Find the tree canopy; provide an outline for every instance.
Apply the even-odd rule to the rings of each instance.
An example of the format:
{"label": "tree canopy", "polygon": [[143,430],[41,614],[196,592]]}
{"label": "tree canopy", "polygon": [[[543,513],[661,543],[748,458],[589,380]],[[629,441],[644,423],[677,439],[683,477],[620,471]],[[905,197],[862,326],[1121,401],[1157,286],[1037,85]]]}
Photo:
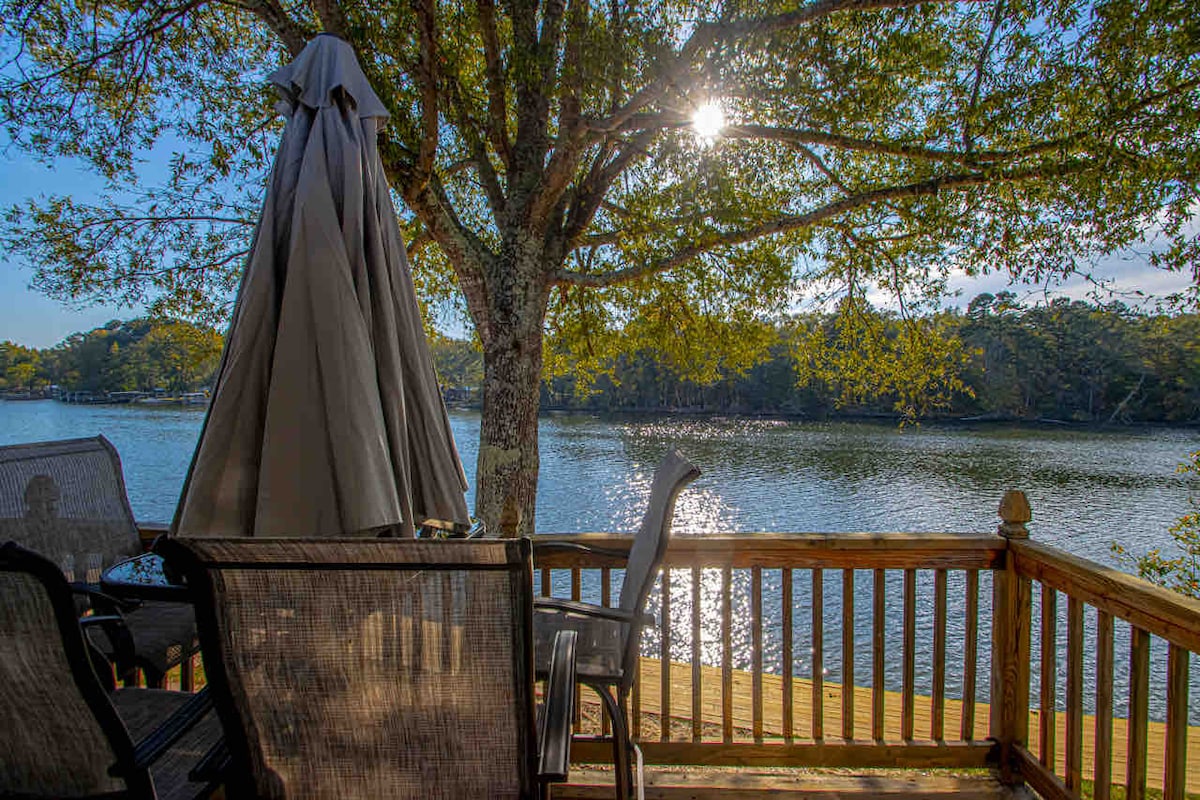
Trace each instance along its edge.
{"label": "tree canopy", "polygon": [[0,390],[31,390],[56,385],[67,391],[85,391],[97,393],[164,390],[179,394],[208,386],[217,368],[222,346],[222,336],[213,329],[175,320],[141,318],[124,322],[115,320],[90,331],[74,333],[52,348],[36,350],[8,342],[0,342]]}
{"label": "tree canopy", "polygon": [[[458,302],[482,343],[485,377],[476,514],[510,531],[533,531],[537,473],[537,396],[544,371],[586,368],[621,350],[651,346],[667,360],[702,373],[719,365],[744,369],[770,350],[759,323],[790,311],[801,295],[839,303],[848,342],[869,340],[861,310],[876,292],[891,297],[908,324],[913,353],[930,323],[919,314],[937,303],[953,270],[1042,281],[1071,273],[1156,234],[1152,263],[1196,275],[1200,258],[1195,222],[1200,156],[1200,19],[1186,0],[850,0],[606,3],[577,0],[372,4],[321,0],[287,5],[274,0],[69,3],[64,0],[0,0],[4,65],[0,72],[0,117],[12,141],[45,158],[81,157],[111,183],[107,199],[48,197],[9,212],[5,246],[36,266],[35,284],[56,297],[146,300],[172,311],[219,315],[236,281],[279,126],[263,78],[323,29],[349,40],[392,118],[379,143],[390,179],[401,199],[425,300]],[[165,177],[139,172],[138,156],[156,142],[176,153]],[[716,105],[725,117],[715,136],[701,137],[692,122],[697,110]],[[926,355],[912,361],[912,371],[940,362]],[[1199,277],[1182,297],[1195,302]]]}

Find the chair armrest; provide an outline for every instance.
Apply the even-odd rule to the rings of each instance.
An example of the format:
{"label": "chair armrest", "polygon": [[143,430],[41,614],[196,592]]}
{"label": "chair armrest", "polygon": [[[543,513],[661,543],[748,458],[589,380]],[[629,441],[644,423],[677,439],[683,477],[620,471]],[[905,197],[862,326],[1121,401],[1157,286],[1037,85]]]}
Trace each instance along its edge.
{"label": "chair armrest", "polygon": [[599,606],[583,602],[549,597],[535,598],[534,605],[535,612],[539,610],[554,611],[622,622],[630,624],[639,621],[643,624],[653,624],[654,620],[652,616],[645,614],[640,614],[622,609]]}
{"label": "chair armrest", "polygon": [[84,631],[92,627],[99,627],[104,633],[112,647],[112,657],[122,678],[129,677],[129,671],[136,669],[136,653],[134,641],[124,619],[119,613],[107,614],[94,614],[79,618],[80,629]]}
{"label": "chair armrest", "polygon": [[161,757],[170,747],[189,731],[208,713],[212,710],[213,704],[207,686],[195,694],[135,747],[132,766],[136,769],[144,769]]}
{"label": "chair armrest", "polygon": [[536,537],[532,537],[532,542],[535,558],[538,551],[549,550],[571,550],[628,561],[628,551],[593,546],[575,542],[547,541],[539,542]]}
{"label": "chair armrest", "polygon": [[559,631],[555,639],[544,697],[544,722],[539,734],[539,761],[538,780],[544,782],[560,782],[566,780],[569,770],[573,715],[574,691],[576,675],[575,654],[577,633],[573,631]]}
{"label": "chair armrest", "polygon": [[108,614],[116,610],[123,612],[134,610],[143,604],[139,600],[129,600],[116,597],[101,590],[98,585],[82,582],[70,582],[69,586],[73,594],[81,595],[87,597],[98,610]]}

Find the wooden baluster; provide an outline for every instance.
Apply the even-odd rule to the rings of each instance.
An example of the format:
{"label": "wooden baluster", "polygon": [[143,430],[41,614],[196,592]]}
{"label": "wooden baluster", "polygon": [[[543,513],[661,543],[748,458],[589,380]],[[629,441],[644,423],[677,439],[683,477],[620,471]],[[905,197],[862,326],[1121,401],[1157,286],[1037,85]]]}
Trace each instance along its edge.
{"label": "wooden baluster", "polygon": [[670,619],[671,597],[670,569],[664,569],[662,573],[662,628],[660,640],[660,740],[665,742],[670,740],[670,731],[671,657],[671,623]]}
{"label": "wooden baluster", "polygon": [[1127,733],[1126,800],[1145,800],[1147,766],[1149,678],[1150,635],[1144,630],[1131,626],[1129,695],[1128,706]]}
{"label": "wooden baluster", "polygon": [[1164,800],[1182,800],[1185,796],[1187,769],[1189,651],[1171,642],[1168,651],[1166,745],[1165,753]]}
{"label": "wooden baluster", "polygon": [[916,570],[907,568],[904,572],[903,597],[903,642],[901,739],[912,740],[914,733],[915,703],[915,638],[916,616]]}
{"label": "wooden baluster", "polygon": [[1041,664],[1039,718],[1039,759],[1051,772],[1055,772],[1056,725],[1057,641],[1057,591],[1042,583],[1041,592],[1041,637],[1040,658]]}
{"label": "wooden baluster", "polygon": [[721,632],[722,638],[722,742],[731,744],[733,736],[733,701],[731,633],[732,623],[732,569],[726,566],[722,572],[722,590],[721,594],[722,612]]}
{"label": "wooden baluster", "polygon": [[755,742],[761,743],[763,739],[763,674],[762,599],[762,574],[761,567],[752,567],[751,575],[752,673],[752,732]]}
{"label": "wooden baluster", "polygon": [[[992,663],[990,700],[991,706],[990,732],[999,744],[1000,779],[1007,785],[1021,782],[1020,773],[1013,769],[1013,748],[1024,744],[1028,738],[1031,605],[1031,585],[1029,579],[1017,574],[1015,550],[1007,548],[1003,567],[993,571]],[[1023,491],[1005,491],[998,510],[1002,521],[997,532],[1007,540],[1028,539],[1026,524],[1031,518],[1030,508]]]}
{"label": "wooden baluster", "polygon": [[551,570],[547,568],[543,568],[541,571],[541,595],[548,597],[551,595],[552,581]]}
{"label": "wooden baluster", "polygon": [[935,571],[935,579],[934,592],[935,598],[933,642],[933,693],[931,701],[931,738],[936,741],[944,740],[945,694],[946,631],[947,623],[947,570],[940,569]]}
{"label": "wooden baluster", "polygon": [[974,569],[966,571],[965,600],[965,619],[963,670],[962,707],[960,730],[960,738],[965,741],[975,740],[975,725],[978,648],[978,625],[979,571]]}
{"label": "wooden baluster", "polygon": [[877,741],[882,741],[884,737],[885,707],[885,638],[886,624],[885,616],[886,586],[886,572],[882,569],[875,569],[873,575],[873,626],[872,713],[872,738]]}
{"label": "wooden baluster", "polygon": [[[573,728],[576,733],[582,733],[582,714],[581,691],[580,685],[577,683],[574,690],[574,711]],[[581,600],[581,570],[578,566],[571,569],[571,599],[577,602]]]}
{"label": "wooden baluster", "polygon": [[823,675],[823,569],[812,569],[812,670],[811,693],[811,731],[813,740],[823,740],[823,714],[824,698]]}
{"label": "wooden baluster", "polygon": [[842,738],[849,740],[854,738],[854,701],[855,689],[854,666],[854,569],[843,569],[842,596]]}
{"label": "wooden baluster", "polygon": [[1094,756],[1094,800],[1109,800],[1111,792],[1112,774],[1113,660],[1113,618],[1109,613],[1097,610],[1097,635]]}
{"label": "wooden baluster", "polygon": [[691,630],[692,636],[692,740],[697,743],[701,741],[702,735],[702,679],[701,662],[702,636],[700,608],[701,604],[701,569],[697,567],[692,567],[692,590],[691,594],[692,606]]}
{"label": "wooden baluster", "polygon": [[1083,675],[1083,602],[1075,597],[1068,597],[1067,650],[1065,765],[1064,784],[1077,794],[1082,787]]}
{"label": "wooden baluster", "polygon": [[794,738],[794,688],[793,677],[794,663],[793,640],[793,574],[791,568],[783,568],[781,574],[782,636],[782,731],[785,741],[790,744]]}
{"label": "wooden baluster", "polygon": [[[611,607],[611,568],[604,566],[601,570],[601,605],[604,607]],[[607,737],[611,732],[611,723],[606,707],[602,701],[601,706],[601,734]]]}

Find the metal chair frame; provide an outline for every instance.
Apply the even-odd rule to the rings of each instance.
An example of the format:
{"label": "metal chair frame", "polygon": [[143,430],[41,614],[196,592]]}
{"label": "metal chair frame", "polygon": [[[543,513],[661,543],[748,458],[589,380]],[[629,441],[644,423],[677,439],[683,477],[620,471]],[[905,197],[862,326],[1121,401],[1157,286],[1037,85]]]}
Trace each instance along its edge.
{"label": "metal chair frame", "polygon": [[[194,728],[213,706],[206,692],[196,694],[145,738],[135,743],[108,694],[114,688],[104,680],[107,671],[97,672],[95,660],[98,656],[84,637],[71,589],[57,565],[35,552],[10,541],[0,545],[0,571],[25,573],[36,579],[44,589],[52,608],[66,659],[70,667],[74,685],[99,725],[115,756],[109,774],[124,781],[128,789],[119,796],[129,798],[157,798],[150,770],[151,766],[165,755],[176,742]],[[214,785],[198,788],[197,794],[204,795],[215,789]],[[0,787],[0,796],[8,796],[4,787]],[[121,691],[143,692],[148,690],[126,689]],[[109,800],[114,796],[106,793],[102,797]],[[98,618],[88,617],[84,622]]]}
{"label": "metal chair frame", "polygon": [[[523,611],[518,621],[514,685],[527,687],[514,708],[520,730],[528,730],[536,745],[521,768],[530,783],[522,788],[522,797],[549,798],[549,784],[566,780],[569,767],[575,679],[575,635],[565,635],[556,639],[549,680],[540,712],[535,714],[532,623],[532,551],[528,540],[505,543],[519,548],[520,558],[499,564],[414,561],[299,561],[289,557],[260,559],[254,556],[235,563],[209,557],[202,550],[214,542],[236,548],[248,556],[259,546],[300,549],[319,542],[357,548],[384,547],[400,551],[409,546],[429,548],[431,543],[399,539],[316,540],[294,539],[252,539],[226,540],[173,537],[160,540],[155,549],[186,578],[196,605],[201,648],[217,711],[225,725],[227,751],[202,767],[204,772],[218,771],[227,777],[226,787],[232,797],[270,796],[270,790],[260,790],[256,770],[258,745],[252,722],[238,705],[234,687],[239,679],[228,668],[229,641],[223,634],[217,582],[222,580],[218,572],[226,568],[273,570],[311,569],[330,570],[419,570],[423,572],[463,570],[508,571]],[[432,543],[436,548],[493,547],[499,542],[448,541]],[[299,625],[313,621],[300,618]]]}
{"label": "metal chair frame", "polygon": [[[599,694],[611,722],[616,795],[619,800],[628,800],[636,784],[641,794],[640,751],[632,741],[625,713],[636,672],[643,625],[654,622],[644,609],[669,543],[676,499],[681,491],[700,475],[700,470],[673,448],[664,456],[654,475],[648,507],[629,553],[570,542],[535,542],[535,552],[557,549],[569,549],[628,562],[618,608],[609,608],[575,601],[546,597],[535,599],[535,610],[554,613],[563,627],[569,626],[571,618],[612,621],[625,628],[621,666],[614,673],[581,675],[578,681]],[[578,658],[586,660],[587,641],[578,643]],[[636,781],[633,770],[637,761],[639,777]],[[539,615],[535,613],[534,624],[538,624]]]}

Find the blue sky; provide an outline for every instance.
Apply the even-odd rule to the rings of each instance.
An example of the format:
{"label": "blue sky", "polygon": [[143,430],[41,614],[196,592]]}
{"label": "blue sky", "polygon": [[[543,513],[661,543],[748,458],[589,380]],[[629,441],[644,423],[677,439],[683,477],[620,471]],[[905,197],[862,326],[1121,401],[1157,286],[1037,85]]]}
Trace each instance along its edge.
{"label": "blue sky", "polygon": [[[139,310],[109,306],[72,307],[51,299],[29,288],[34,272],[29,265],[0,254],[0,341],[10,340],[23,345],[41,348],[53,346],[74,332],[92,329],[112,319],[136,316]],[[53,168],[40,164],[10,147],[0,149],[0,213],[30,197],[53,194],[77,194],[81,196],[95,196],[101,189],[103,181],[72,164],[64,163]]]}

